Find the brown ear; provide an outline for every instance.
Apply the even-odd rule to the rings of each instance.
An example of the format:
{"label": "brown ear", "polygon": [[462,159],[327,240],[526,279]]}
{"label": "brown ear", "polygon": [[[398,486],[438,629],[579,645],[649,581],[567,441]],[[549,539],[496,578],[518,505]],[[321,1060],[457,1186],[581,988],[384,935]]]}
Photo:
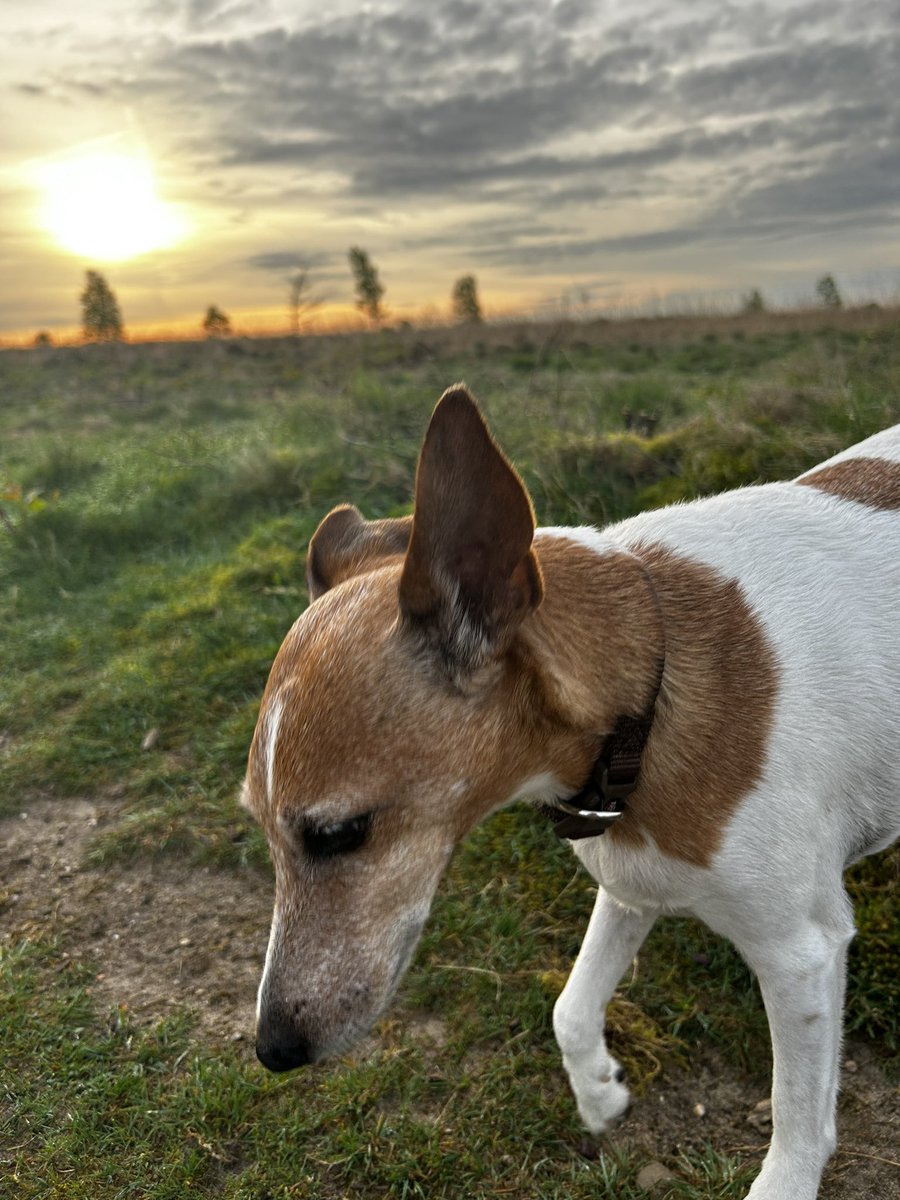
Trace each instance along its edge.
{"label": "brown ear", "polygon": [[403,555],[407,550],[413,517],[391,518],[367,522],[355,507],[344,504],[334,509],[323,519],[310,542],[307,557],[306,575],[310,599],[314,601],[325,592],[344,580],[373,569],[390,559]]}
{"label": "brown ear", "polygon": [[521,620],[542,601],[543,587],[539,566],[531,548],[534,530],[534,511],[521,479],[492,438],[472,396],[463,385],[457,385],[443,394],[435,409],[419,455],[412,534],[399,585],[400,610],[409,622],[422,628],[439,647],[451,671],[471,671],[507,649]]}

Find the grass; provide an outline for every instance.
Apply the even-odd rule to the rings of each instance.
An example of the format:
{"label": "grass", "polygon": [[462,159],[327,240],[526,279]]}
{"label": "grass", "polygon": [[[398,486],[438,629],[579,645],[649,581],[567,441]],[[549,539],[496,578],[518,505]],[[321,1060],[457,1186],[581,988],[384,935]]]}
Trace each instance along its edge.
{"label": "grass", "polygon": [[[5,1040],[7,1068],[0,1089],[0,1166],[21,1200],[70,1200],[135,1197],[179,1198],[187,1193],[245,1200],[350,1196],[415,1198],[512,1195],[586,1199],[599,1193],[637,1200],[639,1157],[610,1151],[591,1163],[572,1151],[561,1134],[571,1125],[570,1102],[551,1067],[553,1052],[547,1038],[512,1036],[474,1061],[459,1035],[443,1048],[439,1064],[408,1036],[387,1029],[385,1049],[361,1063],[307,1072],[301,1094],[294,1079],[265,1076],[234,1052],[202,1053],[184,1022],[173,1020],[149,1029],[132,1026],[122,1011],[101,1019],[92,1006],[88,976],[63,964],[53,946],[38,943],[8,951],[0,961],[0,1013],[9,1035]],[[730,1160],[706,1151],[681,1158],[674,1197],[736,1199],[750,1174]],[[553,1081],[543,1089],[540,1114],[511,1130],[484,1118],[485,1110],[515,1114],[536,1064]]]}
{"label": "grass", "polygon": [[[0,354],[0,675],[0,812],[14,812],[28,794],[116,795],[120,816],[91,850],[94,864],[165,853],[189,854],[223,865],[266,862],[265,848],[234,802],[268,667],[284,633],[306,602],[302,554],[317,521],[335,503],[352,498],[370,517],[407,512],[419,441],[433,401],[454,379],[466,377],[528,483],[543,522],[606,522],[651,506],[754,481],[790,476],[900,417],[897,314],[790,320],[484,330],[466,344],[455,335],[385,334],[363,338],[36,350]],[[210,1053],[180,1020],[147,1030],[97,1008],[89,984],[49,941],[6,948],[0,969],[4,1045],[10,1064],[0,1090],[0,1154],[22,1197],[313,1196],[352,1196],[364,1176],[367,1196],[637,1196],[638,1158],[607,1152],[590,1164],[571,1151],[574,1109],[563,1084],[549,1023],[551,1005],[579,944],[593,896],[590,883],[531,813],[502,813],[477,831],[454,860],[402,998],[408,1010],[440,1012],[451,1024],[439,1055],[389,1020],[383,1048],[373,1058],[283,1081],[266,1079],[236,1051]],[[611,1017],[618,1051],[637,1078],[680,1069],[701,1041],[741,1068],[768,1061],[765,1025],[753,980],[731,947],[690,921],[667,921],[655,930]],[[898,857],[888,853],[857,869],[851,878],[863,931],[851,958],[848,1025],[889,1059],[899,1053]],[[706,1151],[681,1162],[673,1196],[737,1198],[749,1181],[740,1165]],[[652,437],[625,430],[623,409],[654,416]]]}

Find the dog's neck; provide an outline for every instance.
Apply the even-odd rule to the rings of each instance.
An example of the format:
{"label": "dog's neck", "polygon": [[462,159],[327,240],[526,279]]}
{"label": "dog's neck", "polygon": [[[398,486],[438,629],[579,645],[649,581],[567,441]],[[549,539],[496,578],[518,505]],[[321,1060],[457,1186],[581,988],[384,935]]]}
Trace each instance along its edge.
{"label": "dog's neck", "polygon": [[658,546],[642,547],[638,557],[625,549],[600,552],[556,533],[535,540],[545,584],[544,602],[521,631],[532,659],[545,711],[575,735],[566,740],[568,758],[558,777],[576,791],[583,785],[604,740],[620,715],[645,713],[659,681],[660,654],[665,653],[665,670],[636,789],[628,799],[626,816],[608,831],[614,844],[640,845],[650,836],[664,853],[700,864],[709,862],[737,805],[757,779],[765,759],[777,680],[777,665],[761,625],[736,584],[701,565]]}
{"label": "dog's neck", "polygon": [[542,605],[525,624],[521,637],[534,661],[544,702],[552,717],[571,727],[593,733],[598,739],[610,732],[619,716],[646,712],[657,686],[665,639],[662,616],[649,575],[639,559],[625,551],[612,551],[601,555],[575,540],[557,534],[539,537],[535,544],[546,588]]}

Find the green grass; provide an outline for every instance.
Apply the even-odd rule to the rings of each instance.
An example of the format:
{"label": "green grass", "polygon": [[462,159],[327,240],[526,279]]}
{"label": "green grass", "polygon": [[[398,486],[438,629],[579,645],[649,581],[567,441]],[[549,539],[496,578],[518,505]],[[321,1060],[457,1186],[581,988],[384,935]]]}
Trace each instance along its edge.
{"label": "green grass", "polygon": [[[65,964],[52,945],[31,944],[9,951],[0,958],[0,1013],[5,1031],[5,1070],[0,1089],[0,1164],[8,1185],[21,1200],[100,1200],[139,1197],[178,1200],[187,1193],[245,1200],[287,1197],[457,1198],[505,1195],[581,1199],[605,1194],[635,1200],[642,1194],[634,1182],[642,1160],[610,1148],[588,1163],[571,1147],[571,1113],[548,1036],[502,1030],[503,1040],[479,1046],[475,1062],[465,1024],[436,1059],[408,1036],[387,1029],[385,1048],[360,1062],[309,1070],[302,1079],[266,1076],[234,1051],[203,1053],[183,1021],[173,1020],[148,1029],[132,1026],[122,1011],[101,1019],[91,1003],[88,975]],[[706,1151],[681,1157],[675,1197],[736,1199],[751,1173],[725,1158]],[[521,1102],[542,1076],[540,1111],[521,1119]]]}
{"label": "green grass", "polygon": [[[94,864],[176,851],[219,863],[266,862],[265,847],[234,802],[268,666],[285,632],[306,601],[303,550],[318,520],[333,504],[352,499],[371,517],[408,511],[417,450],[433,402],[448,383],[466,377],[532,491],[541,521],[603,523],[661,503],[751,482],[789,476],[900,417],[897,315],[821,327],[723,322],[714,329],[654,325],[481,332],[471,346],[418,334],[334,340],[93,347],[0,354],[0,812],[15,812],[28,794],[116,795],[121,811],[90,851]],[[88,986],[50,942],[9,949],[2,963],[2,1030],[8,1062],[0,1092],[0,1154],[22,1197],[217,1196],[354,1196],[364,1176],[367,1196],[636,1196],[637,1159],[608,1152],[589,1164],[572,1151],[575,1111],[564,1086],[549,1024],[552,1002],[579,945],[593,896],[590,883],[532,813],[502,813],[476,832],[455,858],[401,1001],[410,1010],[439,1012],[450,1024],[447,1045],[435,1055],[398,1026],[386,1025],[387,1047],[369,1060],[277,1082],[233,1051],[210,1053],[180,1020],[152,1030],[97,1009]],[[655,930],[612,1016],[617,1049],[637,1079],[682,1069],[696,1044],[712,1044],[737,1068],[768,1062],[766,1029],[754,981],[732,949],[691,921],[666,921]],[[848,1025],[889,1059],[899,1053],[898,857],[888,853],[851,876],[862,930],[851,957]],[[683,1163],[676,1196],[737,1198],[748,1174],[710,1152]],[[649,439],[624,431],[625,408],[657,418]]]}

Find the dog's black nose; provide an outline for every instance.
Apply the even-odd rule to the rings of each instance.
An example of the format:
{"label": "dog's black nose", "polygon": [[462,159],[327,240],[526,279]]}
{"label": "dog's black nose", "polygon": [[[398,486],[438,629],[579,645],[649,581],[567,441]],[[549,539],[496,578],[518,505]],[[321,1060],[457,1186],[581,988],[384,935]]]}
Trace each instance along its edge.
{"label": "dog's black nose", "polygon": [[256,1045],[256,1053],[260,1062],[271,1071],[280,1073],[306,1065],[315,1060],[309,1043],[303,1039],[293,1038],[277,1042],[269,1042],[258,1039]]}

